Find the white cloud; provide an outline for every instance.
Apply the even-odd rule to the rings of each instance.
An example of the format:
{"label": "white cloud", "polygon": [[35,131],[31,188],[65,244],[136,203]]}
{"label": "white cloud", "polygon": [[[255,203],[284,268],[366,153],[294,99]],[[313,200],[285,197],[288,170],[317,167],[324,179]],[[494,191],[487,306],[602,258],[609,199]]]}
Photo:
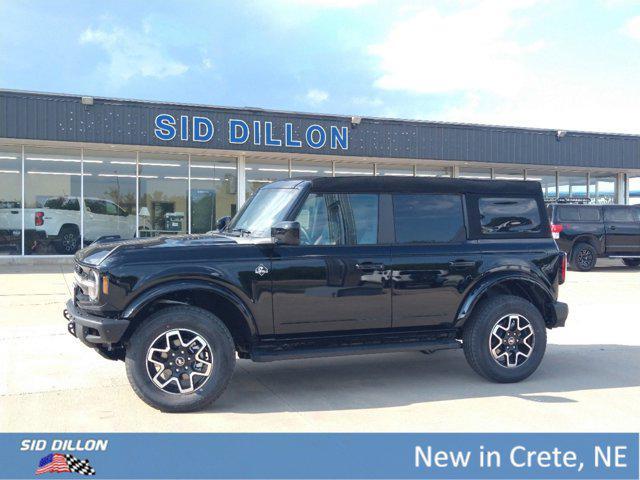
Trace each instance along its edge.
{"label": "white cloud", "polygon": [[305,96],[306,100],[313,105],[317,105],[322,103],[328,100],[329,96],[328,92],[322,90],[316,89],[310,89]]}
{"label": "white cloud", "polygon": [[106,53],[108,57],[108,64],[102,65],[111,81],[117,83],[123,83],[134,77],[139,76],[160,79],[184,74],[190,68],[183,63],[173,59],[164,52],[151,36],[151,26],[145,23],[141,32],[117,27],[107,28],[87,28],[81,35],[79,40],[81,44],[92,44],[100,46]]}
{"label": "white cloud", "polygon": [[389,90],[403,90],[421,93],[438,93],[464,92],[472,90],[489,92],[502,95],[512,95],[527,77],[523,59],[541,49],[544,43],[540,40],[529,43],[519,42],[513,39],[511,33],[520,25],[514,13],[530,4],[521,2],[483,1],[463,9],[445,13],[432,6],[413,12],[411,16],[394,24],[383,42],[369,47],[369,52],[378,58],[381,74],[374,84],[378,87]]}
{"label": "white cloud", "polygon": [[208,70],[212,68],[213,68],[213,63],[211,59],[207,57],[204,57],[202,61],[202,66],[203,68]]}
{"label": "white cloud", "polygon": [[632,38],[640,41],[640,16],[635,16],[628,20],[625,24],[622,29],[623,33]]}
{"label": "white cloud", "polygon": [[308,7],[334,9],[348,9],[357,8],[371,4],[375,0],[286,0],[281,2],[283,5]]}
{"label": "white cloud", "polygon": [[[438,9],[431,7],[419,9],[411,16],[392,25],[383,42],[369,47],[369,53],[378,59],[379,73],[374,85],[380,89],[406,92],[412,95],[425,95],[431,105],[445,105],[438,110],[417,113],[413,116],[433,120],[609,132],[640,133],[640,124],[637,120],[640,103],[637,87],[640,82],[640,63],[633,58],[622,64],[611,61],[611,51],[579,51],[575,57],[568,53],[563,37],[540,38],[535,36],[526,41],[522,40],[523,16],[534,17],[527,9],[535,3],[471,0],[456,8]],[[640,41],[640,17],[633,17],[622,28],[622,32]],[[543,28],[528,30],[541,32]]]}

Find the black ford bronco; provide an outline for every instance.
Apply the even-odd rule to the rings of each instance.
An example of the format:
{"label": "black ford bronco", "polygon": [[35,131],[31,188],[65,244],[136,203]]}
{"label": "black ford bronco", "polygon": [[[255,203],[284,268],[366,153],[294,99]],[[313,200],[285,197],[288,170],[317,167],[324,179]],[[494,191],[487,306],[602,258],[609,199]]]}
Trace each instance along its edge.
{"label": "black ford bronco", "polygon": [[274,360],[412,350],[427,352],[462,347],[470,366],[481,375],[496,382],[517,382],[531,375],[541,362],[546,346],[546,328],[563,327],[568,313],[567,305],[557,301],[558,287],[565,279],[566,259],[553,240],[540,186],[537,182],[385,177],[339,177],[283,180],[262,187],[233,219],[221,219],[218,231],[202,235],[171,236],[91,245],[76,254],[74,298],[67,303],[65,315],[70,333],[108,359],[124,360],[130,385],[145,402],[164,411],[189,411],[204,407],[223,393],[232,375],[237,357],[262,362]]}

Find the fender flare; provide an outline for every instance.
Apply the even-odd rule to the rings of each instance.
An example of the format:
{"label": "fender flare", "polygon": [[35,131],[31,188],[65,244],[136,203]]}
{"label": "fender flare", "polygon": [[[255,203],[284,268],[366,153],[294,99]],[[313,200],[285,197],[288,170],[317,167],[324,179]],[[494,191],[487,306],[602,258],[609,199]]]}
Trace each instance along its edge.
{"label": "fender flare", "polygon": [[547,285],[533,276],[528,274],[516,272],[503,272],[501,273],[490,273],[478,280],[465,297],[457,313],[455,320],[455,326],[459,327],[466,321],[480,298],[491,288],[504,282],[515,281],[526,282],[532,286],[540,289],[544,294],[546,302],[554,303],[555,299],[553,293]]}
{"label": "fender flare", "polygon": [[202,280],[192,279],[188,280],[171,280],[153,286],[144,291],[134,298],[127,306],[123,312],[122,318],[130,320],[134,317],[144,308],[154,301],[163,296],[172,293],[180,291],[197,290],[203,290],[222,297],[236,306],[241,313],[244,321],[249,330],[251,336],[257,336],[258,332],[256,323],[252,314],[243,301],[237,295],[227,288],[218,284]]}

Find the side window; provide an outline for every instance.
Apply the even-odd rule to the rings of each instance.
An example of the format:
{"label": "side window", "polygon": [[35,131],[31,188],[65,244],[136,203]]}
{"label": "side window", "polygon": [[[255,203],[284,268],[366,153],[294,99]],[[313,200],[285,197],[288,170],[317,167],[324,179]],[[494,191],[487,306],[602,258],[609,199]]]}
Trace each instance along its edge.
{"label": "side window", "polygon": [[301,225],[301,245],[354,245],[373,244],[377,243],[378,217],[378,194],[319,194],[311,193],[305,201],[296,219]]}
{"label": "side window", "polygon": [[579,212],[581,221],[600,221],[600,209],[592,207],[588,207],[586,208],[582,208]]}
{"label": "side window", "polygon": [[409,243],[437,243],[458,242],[464,240],[466,236],[461,196],[457,195],[421,194],[393,194],[393,201],[395,232],[396,242],[404,244]]}
{"label": "side window", "polygon": [[536,200],[532,198],[508,198],[479,198],[478,204],[480,219],[481,233],[487,235],[506,233],[540,233],[542,230],[541,225],[540,214]]}
{"label": "side window", "polygon": [[103,201],[92,199],[87,199],[86,198],[85,203],[91,213],[96,214],[106,214],[106,210]]}
{"label": "side window", "polygon": [[108,201],[104,201],[105,205],[106,213],[108,215],[117,216],[119,212],[118,211],[117,206],[113,203]]}
{"label": "side window", "polygon": [[558,208],[558,220],[563,221],[580,221],[580,215],[578,207],[572,206],[562,206]]}
{"label": "side window", "polygon": [[605,208],[605,220],[615,222],[631,222],[638,221],[637,215],[634,215],[634,210],[631,208]]}

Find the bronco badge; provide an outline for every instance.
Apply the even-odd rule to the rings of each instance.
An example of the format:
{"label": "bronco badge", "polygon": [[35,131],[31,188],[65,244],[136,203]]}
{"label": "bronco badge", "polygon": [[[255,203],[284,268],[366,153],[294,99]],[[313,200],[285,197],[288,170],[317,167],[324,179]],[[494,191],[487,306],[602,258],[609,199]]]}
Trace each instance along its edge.
{"label": "bronco badge", "polygon": [[261,264],[255,269],[255,273],[261,277],[268,273],[270,271],[262,264]]}

